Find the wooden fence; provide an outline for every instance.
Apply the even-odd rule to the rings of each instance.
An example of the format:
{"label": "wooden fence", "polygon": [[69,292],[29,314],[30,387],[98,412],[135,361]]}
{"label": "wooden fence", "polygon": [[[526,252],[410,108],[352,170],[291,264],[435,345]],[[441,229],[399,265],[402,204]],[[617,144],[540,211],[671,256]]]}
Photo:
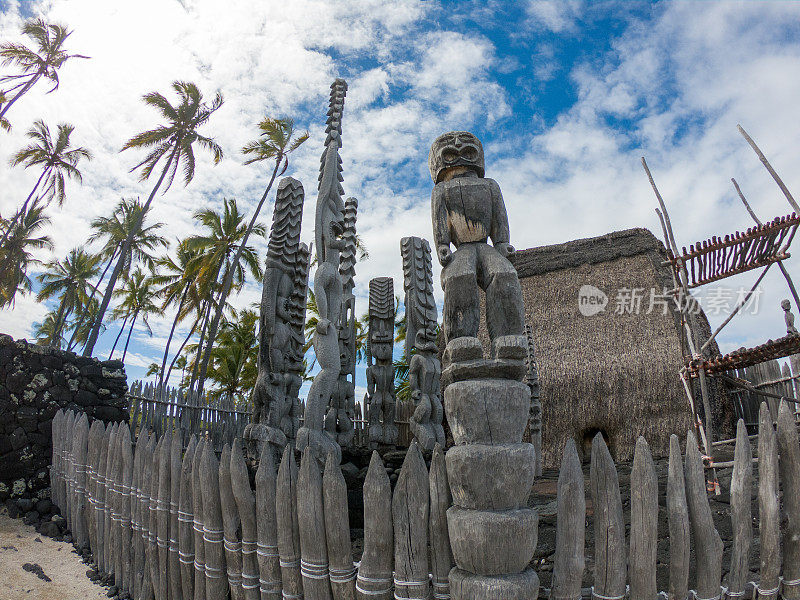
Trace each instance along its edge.
{"label": "wooden fence", "polygon": [[[150,429],[160,436],[169,429],[179,430],[184,451],[188,446],[191,435],[207,435],[217,453],[221,451],[224,444],[232,444],[235,438],[240,438],[250,421],[250,412],[223,407],[220,399],[205,395],[202,399],[192,394],[188,394],[171,387],[159,387],[153,384],[134,381],[128,393],[129,419],[133,436],[142,429]],[[397,446],[408,447],[413,439],[409,426],[409,419],[414,410],[413,401],[396,403],[395,421],[399,431]],[[356,402],[353,426],[355,431],[354,444],[358,447],[369,447],[368,429],[369,425],[366,416],[362,414],[362,405]],[[300,422],[302,423],[305,403],[301,401],[300,412]]]}
{"label": "wooden fence", "polygon": [[[253,489],[240,443],[224,446],[219,460],[206,436],[192,436],[184,454],[179,438],[168,429],[161,436],[142,429],[134,447],[128,424],[89,423],[85,415],[58,411],[53,423],[52,495],[70,525],[76,545],[90,547],[100,571],[113,574],[114,582],[136,600],[256,600],[301,599],[318,600],[465,599],[459,589],[450,589],[448,573],[466,549],[450,548],[446,511],[452,505],[444,453],[436,446],[429,470],[416,444],[410,447],[394,488],[378,454],[373,453],[363,488],[364,512],[364,545],[360,562],[354,564],[348,522],[348,493],[341,470],[331,461],[322,467],[307,453],[298,466],[294,452],[286,449],[278,466],[266,451],[255,474]],[[753,457],[744,422],[739,421],[730,496],[734,540],[724,588],[722,580],[723,544],[712,520],[702,460],[694,434],[688,433],[684,458],[676,435],[671,438],[666,508],[659,508],[657,475],[646,440],[638,438],[632,470],[628,543],[617,469],[600,434],[593,440],[589,484],[594,516],[594,586],[583,590],[586,509],[583,472],[573,441],[565,446],[558,483],[558,512],[552,588],[538,595],[555,600],[689,599],[800,599],[800,448],[793,409],[783,402],[775,430],[768,406],[761,404],[758,446],[758,484],[760,573],[752,583],[748,560],[753,549]],[[656,585],[657,524],[660,510],[665,510],[669,525],[669,589],[659,595]],[[689,582],[691,555],[697,577]],[[783,516],[779,499],[779,482],[783,489]]]}
{"label": "wooden fence", "polygon": [[[748,382],[757,390],[772,394],[773,398],[745,389],[732,389],[727,392],[733,399],[738,418],[743,418],[751,433],[756,433],[759,419],[759,409],[762,402],[766,401],[773,416],[773,421],[777,418],[779,399],[775,396],[800,399],[800,355],[791,355],[788,361],[782,363],[776,359],[771,360],[731,372],[728,374]],[[795,405],[795,410],[800,418],[800,405]]]}

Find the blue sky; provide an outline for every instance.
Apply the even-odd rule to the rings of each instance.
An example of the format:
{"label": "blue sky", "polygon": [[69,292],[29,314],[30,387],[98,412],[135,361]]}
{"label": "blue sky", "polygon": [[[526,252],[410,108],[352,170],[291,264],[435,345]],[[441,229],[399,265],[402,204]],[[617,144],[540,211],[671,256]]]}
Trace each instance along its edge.
{"label": "blue sky", "polygon": [[[191,214],[200,207],[219,207],[223,197],[235,197],[246,210],[254,207],[266,179],[264,169],[244,166],[238,148],[257,135],[255,125],[263,115],[289,116],[312,133],[286,172],[305,183],[307,196],[302,239],[312,239],[316,173],[322,146],[328,87],[334,76],[346,77],[350,87],[345,107],[343,156],[346,194],[359,198],[359,229],[372,257],[357,267],[358,314],[364,313],[369,278],[389,274],[402,289],[399,238],[412,234],[431,239],[427,155],[431,140],[442,131],[467,128],[480,136],[486,149],[487,175],[498,181],[506,198],[514,246],[524,248],[592,236],[630,227],[646,227],[660,236],[654,200],[638,158],[645,155],[670,209],[680,244],[750,226],[749,218],[736,199],[729,177],[736,177],[757,212],[765,218],[788,213],[787,203],[735,128],[741,122],[762,147],[791,190],[800,190],[797,105],[800,89],[800,4],[787,2],[452,2],[299,0],[291,2],[141,0],[131,4],[95,0],[0,1],[0,40],[17,40],[23,18],[38,14],[74,28],[68,49],[93,57],[64,66],[60,91],[47,96],[37,87],[8,113],[15,130],[0,140],[0,212],[5,214],[21,203],[37,174],[7,167],[9,156],[24,144],[24,132],[36,118],[75,124],[74,142],[92,149],[96,158],[84,167],[84,186],[70,185],[63,209],[51,208],[55,251],[40,258],[61,257],[88,237],[90,219],[107,212],[121,197],[146,196],[150,188],[127,171],[140,159],[119,147],[133,134],[157,124],[156,115],[140,101],[142,93],[167,90],[173,79],[194,80],[208,97],[220,89],[227,101],[205,130],[222,144],[227,156],[218,167],[202,156],[190,187],[175,186],[156,204],[154,215],[172,240],[196,231]],[[778,272],[766,276],[759,312],[736,320],[720,340],[725,351],[783,335],[783,319],[778,304],[787,292]],[[132,380],[159,356],[171,319],[154,319],[154,336],[135,330],[127,369]],[[0,314],[0,330],[22,338],[48,309],[27,296]],[[249,285],[235,302],[244,307],[260,298],[258,285]],[[105,358],[117,330],[112,324],[97,349]],[[756,276],[744,275],[730,284],[748,287]],[[710,315],[714,325],[725,317]],[[262,217],[269,224],[271,207]]]}

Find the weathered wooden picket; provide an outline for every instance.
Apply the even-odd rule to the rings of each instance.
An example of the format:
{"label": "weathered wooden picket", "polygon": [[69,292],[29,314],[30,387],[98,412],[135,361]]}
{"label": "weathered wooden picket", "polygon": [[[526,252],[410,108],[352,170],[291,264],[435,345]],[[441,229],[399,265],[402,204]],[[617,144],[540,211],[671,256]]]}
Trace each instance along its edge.
{"label": "weathered wooden picket", "polygon": [[[448,533],[447,512],[452,503],[442,449],[435,448],[429,471],[415,442],[410,447],[393,491],[379,454],[373,453],[364,484],[364,545],[360,563],[353,562],[345,480],[339,467],[331,460],[323,467],[306,452],[298,466],[295,454],[287,448],[278,466],[265,451],[255,474],[253,488],[239,441],[224,446],[219,460],[206,435],[192,436],[184,453],[178,429],[167,429],[160,435],[143,428],[134,447],[128,424],[89,423],[85,415],[59,411],[53,421],[52,495],[72,529],[77,546],[90,546],[99,569],[113,575],[115,583],[137,600],[256,600],[301,599],[318,600],[463,599],[460,590],[450,587],[448,575],[455,562]],[[638,439],[631,476],[630,532],[627,544],[617,469],[600,434],[593,440],[589,488],[594,507],[594,586],[582,590],[586,509],[583,474],[574,442],[565,446],[557,493],[558,517],[552,588],[538,593],[553,600],[572,600],[583,597],[595,600],[716,599],[725,598],[800,599],[800,450],[794,412],[785,402],[780,406],[776,432],[767,404],[761,404],[758,475],[760,577],[750,583],[749,558],[753,544],[751,505],[753,457],[744,422],[739,421],[731,488],[731,511],[734,539],[727,580],[722,582],[723,544],[713,522],[698,442],[690,431],[683,458],[677,436],[671,439],[666,506],[670,538],[669,590],[658,594],[656,584],[658,482],[647,441]],[[693,543],[696,577],[690,592],[690,548]],[[778,483],[783,489],[782,516]]]}
{"label": "weathered wooden picket", "polygon": [[[733,389],[728,392],[733,399],[738,418],[743,418],[751,433],[757,432],[759,420],[759,410],[762,402],[766,400],[775,421],[777,414],[780,397],[800,399],[800,355],[791,355],[788,360],[782,363],[776,359],[771,360],[731,372],[730,375],[749,382],[754,389],[772,395],[767,397],[752,390],[742,389]],[[794,406],[795,411],[800,417],[800,404]]]}

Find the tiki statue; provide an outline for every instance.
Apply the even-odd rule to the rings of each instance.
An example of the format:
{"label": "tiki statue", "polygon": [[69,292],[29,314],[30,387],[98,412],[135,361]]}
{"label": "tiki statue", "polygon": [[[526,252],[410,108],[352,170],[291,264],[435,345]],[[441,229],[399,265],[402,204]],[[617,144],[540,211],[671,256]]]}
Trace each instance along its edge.
{"label": "tiki statue", "polygon": [[785,322],[787,329],[787,335],[791,335],[793,336],[800,335],[794,324],[795,318],[791,311],[791,305],[789,299],[785,299],[781,301],[781,306],[784,311]]}
{"label": "tiki statue", "polygon": [[398,431],[395,420],[394,370],[392,360],[394,333],[394,324],[395,308],[392,278],[380,277],[370,280],[368,348],[367,389],[365,404],[368,408],[369,438],[372,445],[385,444],[390,445],[397,443]]}
{"label": "tiki statue", "polygon": [[409,370],[409,384],[415,409],[409,420],[410,429],[424,451],[432,451],[437,442],[444,448],[445,442],[444,431],[442,426],[443,414],[440,392],[441,365],[436,344],[437,322],[437,311],[433,293],[431,253],[427,240],[417,237],[409,237],[401,239],[401,252],[403,260],[406,321],[406,356],[410,357]]}
{"label": "tiki statue", "polygon": [[277,192],[264,276],[260,311],[258,373],[252,396],[253,406],[253,424],[246,433],[247,437],[283,447],[287,438],[295,437],[290,422],[292,401],[288,388],[290,384],[292,327],[291,300],[298,268],[298,251],[304,196],[302,184],[288,176],[280,181]]}
{"label": "tiki statue", "polygon": [[341,449],[335,438],[335,434],[324,429],[326,413],[337,391],[341,365],[339,342],[339,325],[342,313],[343,293],[343,282],[339,272],[340,254],[346,247],[346,243],[342,238],[344,231],[344,210],[341,165],[339,150],[341,146],[341,121],[345,94],[347,86],[344,80],[338,79],[332,83],[326,131],[327,135],[321,163],[315,221],[315,232],[318,266],[314,279],[314,291],[316,296],[319,318],[313,338],[313,345],[320,370],[315,377],[307,396],[303,427],[298,430],[296,448],[301,451],[310,446],[313,456],[324,465],[328,454],[333,454],[338,463],[341,458]]}
{"label": "tiki statue", "polygon": [[[435,186],[432,192],[432,211],[434,238],[438,258],[442,266],[442,283],[445,295],[443,318],[444,334],[447,342],[462,337],[477,338],[480,318],[480,303],[479,288],[484,290],[486,297],[487,328],[495,353],[504,354],[503,346],[511,345],[515,356],[525,349],[523,300],[517,274],[507,257],[515,251],[511,245],[508,219],[500,188],[494,180],[484,177],[484,157],[481,143],[473,134],[461,131],[443,134],[434,141],[429,155],[429,167]],[[494,245],[487,243],[490,237]]]}

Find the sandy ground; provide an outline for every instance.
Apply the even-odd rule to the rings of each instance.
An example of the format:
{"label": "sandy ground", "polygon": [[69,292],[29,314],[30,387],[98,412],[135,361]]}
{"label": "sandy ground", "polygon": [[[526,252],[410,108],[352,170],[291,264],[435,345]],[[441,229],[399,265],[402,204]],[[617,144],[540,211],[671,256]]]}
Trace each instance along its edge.
{"label": "sandy ground", "polygon": [[[57,542],[36,532],[34,528],[24,525],[21,519],[10,519],[4,511],[0,516],[0,600],[82,600],[107,599],[105,589],[92,583],[85,575],[88,568],[73,550],[73,545],[62,542]],[[28,565],[28,569],[36,571],[35,566],[39,566],[43,575],[52,581],[46,581],[34,572],[24,569],[22,565]]]}

